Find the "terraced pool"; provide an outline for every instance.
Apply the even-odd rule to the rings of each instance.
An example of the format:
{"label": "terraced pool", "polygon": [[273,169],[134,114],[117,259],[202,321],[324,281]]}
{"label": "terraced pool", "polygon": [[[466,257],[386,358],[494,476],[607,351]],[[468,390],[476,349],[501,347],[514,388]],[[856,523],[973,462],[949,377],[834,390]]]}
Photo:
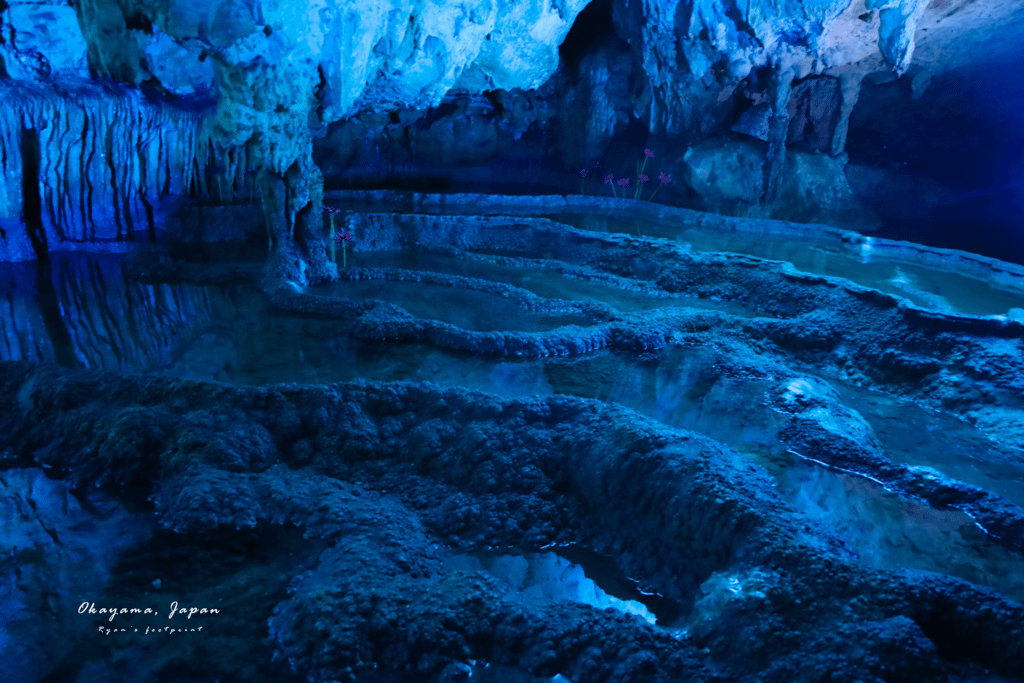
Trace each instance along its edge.
{"label": "terraced pool", "polygon": [[[58,257],[49,271],[7,265],[0,313],[0,358],[120,373],[127,397],[154,391],[142,409],[189,415],[175,459],[226,409],[255,421],[234,441],[196,447],[217,474],[171,473],[153,504],[181,530],[208,522],[178,500],[203,500],[217,519],[244,514],[226,502],[237,494],[259,515],[300,489],[334,505],[373,509],[395,537],[440,538],[450,549],[436,569],[401,569],[419,565],[400,551],[391,570],[426,602],[466,589],[462,581],[484,581],[494,603],[542,615],[572,604],[617,611],[676,641],[700,637],[703,619],[726,613],[737,595],[758,596],[787,569],[767,557],[802,557],[826,577],[833,562],[861,573],[874,590],[922,570],[993,590],[1000,600],[1024,601],[1024,326],[1006,317],[1024,298],[1009,287],[911,262],[871,258],[826,241],[797,243],[785,236],[720,234],[590,216],[555,215],[546,218],[364,214],[352,218],[357,241],[338,280],[276,295],[260,290],[258,262],[76,255]],[[296,580],[270,620],[280,648],[288,650],[303,627],[305,600],[349,570],[340,547],[326,542],[318,568]],[[248,448],[269,448],[258,466],[247,464]],[[64,406],[50,420],[70,419],[75,410]],[[353,595],[384,590],[353,584]]]}

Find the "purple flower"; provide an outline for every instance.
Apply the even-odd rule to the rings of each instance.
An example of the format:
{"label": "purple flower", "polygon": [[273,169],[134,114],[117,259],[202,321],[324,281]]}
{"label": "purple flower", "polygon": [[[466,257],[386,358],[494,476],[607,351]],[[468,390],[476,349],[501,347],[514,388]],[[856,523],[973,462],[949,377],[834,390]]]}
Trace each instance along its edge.
{"label": "purple flower", "polygon": [[345,230],[341,230],[334,238],[336,242],[350,242],[354,241],[353,235]]}
{"label": "purple flower", "polygon": [[639,173],[637,177],[640,183],[644,183],[648,182],[649,178],[646,174],[642,173]]}
{"label": "purple flower", "polygon": [[658,178],[662,184],[669,184],[671,181],[671,176],[664,172],[660,172]]}
{"label": "purple flower", "polygon": [[605,176],[604,180],[604,184],[611,184],[614,180],[614,175],[610,173]]}
{"label": "purple flower", "polygon": [[584,168],[580,170],[579,174],[581,178],[585,178],[588,174],[589,170],[590,169]]}
{"label": "purple flower", "polygon": [[617,181],[617,185],[621,187],[627,186],[631,183],[630,182],[628,178],[622,178]]}
{"label": "purple flower", "polygon": [[652,158],[655,156],[653,152],[650,149],[646,148],[644,150],[644,155],[648,158]]}
{"label": "purple flower", "polygon": [[335,216],[339,215],[343,212],[339,209],[325,205],[324,204],[323,210],[329,214]]}

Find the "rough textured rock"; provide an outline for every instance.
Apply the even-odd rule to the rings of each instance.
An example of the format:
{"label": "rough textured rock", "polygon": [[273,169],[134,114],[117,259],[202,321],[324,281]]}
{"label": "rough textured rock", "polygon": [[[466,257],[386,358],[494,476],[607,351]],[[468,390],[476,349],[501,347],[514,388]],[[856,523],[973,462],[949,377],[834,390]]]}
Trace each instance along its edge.
{"label": "rough textured rock", "polygon": [[[895,669],[903,680],[940,680],[954,670],[981,666],[1010,677],[1021,654],[1020,605],[961,581],[930,575],[876,571],[859,564],[835,540],[782,505],[764,472],[701,435],[660,426],[627,410],[563,396],[514,400],[421,384],[341,384],[324,387],[228,388],[156,378],[121,378],[2,363],[5,446],[13,453],[35,452],[38,464],[67,469],[80,487],[100,488],[108,506],[127,505],[151,494],[168,544],[188,552],[214,540],[223,552],[248,556],[244,570],[227,558],[208,561],[201,576],[181,580],[182,559],[164,558],[165,591],[199,605],[219,581],[248,596],[263,590],[272,600],[250,601],[249,617],[268,618],[276,665],[265,652],[245,651],[270,677],[286,667],[307,680],[327,681],[367,674],[384,664],[429,680],[450,680],[453,666],[485,657],[548,677],[566,671],[576,680],[721,680],[727,664],[731,680],[785,681],[796,671],[811,680],[833,680],[838,668],[851,680]],[[631,572],[685,605],[698,605],[694,622],[685,632],[671,633],[627,616],[570,605],[524,604],[494,580],[469,572],[442,573],[437,540],[457,543],[503,545],[584,539],[615,551]],[[143,601],[146,584],[126,572],[113,577],[115,605]],[[296,556],[264,577],[259,546]],[[170,650],[146,661],[190,670],[180,651]],[[108,677],[127,668],[117,656],[96,661]],[[159,560],[156,543],[133,550],[135,562]],[[236,661],[222,656],[203,660],[206,671],[224,671]],[[32,402],[35,420],[25,420],[14,396]],[[287,543],[286,525],[299,525],[306,540]],[[228,420],[239,436],[230,442],[215,428]],[[944,633],[959,632],[956,658]],[[249,630],[219,641],[237,647]],[[283,596],[281,571],[294,579]],[[863,648],[848,650],[851,630]],[[232,624],[207,617],[196,624]],[[799,636],[813,622],[815,638]],[[100,410],[93,399],[98,393],[107,400]],[[124,649],[114,640],[105,655]]]}
{"label": "rough textured rock", "polygon": [[[844,173],[846,157],[832,157],[822,154],[790,151],[781,173],[779,192],[768,209],[775,218],[804,223],[832,223],[864,231],[876,230],[880,221],[870,211],[863,208],[848,184]],[[688,150],[680,167],[688,186],[700,197],[699,209],[735,215],[748,215],[759,211],[765,191],[765,151],[763,145],[742,141],[708,141]]]}
{"label": "rough textured rock", "polygon": [[[318,240],[320,174],[305,173],[312,165],[312,138],[323,124],[368,110],[435,106],[457,84],[464,91],[538,87],[558,66],[558,48],[586,1],[548,3],[534,0],[463,5],[454,11],[446,4],[294,2],[255,6],[228,0],[207,7],[184,1],[103,3],[85,0],[77,5],[77,26],[64,8],[42,10],[21,2],[4,18],[9,38],[24,35],[26,40],[4,40],[6,53],[20,65],[14,77],[46,79],[54,72],[82,75],[82,45],[86,45],[91,74],[176,95],[212,97],[216,107],[202,130],[201,155],[194,144],[189,151],[201,161],[196,170],[187,158],[174,182],[187,188],[195,170],[217,188],[218,201],[223,202],[225,179],[231,196],[246,172],[260,167],[285,181],[290,198],[308,197],[310,204],[291,207],[283,214],[288,222],[303,214],[313,221],[313,232],[299,227],[307,243]],[[5,231],[6,258],[26,258],[31,233],[44,245],[50,225],[39,225],[31,210],[19,216],[17,203],[7,202],[9,212],[25,229]],[[298,282],[329,275],[311,252],[298,259],[276,252],[274,271],[286,270],[289,278]],[[43,149],[44,165],[57,162],[60,153],[76,153],[74,144],[59,152]],[[290,222],[274,245],[287,245],[296,226]],[[22,142],[9,132],[4,144],[20,154]],[[41,28],[43,21],[55,21],[60,41]],[[98,184],[103,174],[84,169],[85,182]],[[118,143],[134,144],[130,134],[111,133]],[[208,62],[213,65],[217,86],[212,93]],[[43,174],[40,191],[58,180]],[[288,171],[296,165],[303,171],[301,179]],[[55,231],[74,230],[61,220]],[[194,136],[194,129],[182,125],[185,135]],[[34,131],[42,125],[36,121],[28,126]],[[123,188],[133,198],[135,187]],[[16,117],[6,114],[7,126]]]}
{"label": "rough textured rock", "polygon": [[[795,85],[787,107],[787,115],[789,122],[786,140],[787,146],[803,151],[817,151],[830,153],[837,132],[843,95],[840,91],[839,79],[827,77],[810,77]],[[742,114],[731,130],[769,141],[770,108],[766,103],[764,94],[747,90],[744,94],[752,100],[752,106]]]}
{"label": "rough textured rock", "polygon": [[32,2],[21,0],[11,0],[4,3],[4,10],[0,16],[0,78],[32,81],[63,76],[84,78],[89,75],[87,59],[87,46],[79,29],[74,7],[58,0],[39,0]]}
{"label": "rough textured rock", "polygon": [[[33,260],[1,272],[0,309],[0,646],[5,676],[17,681],[349,681],[398,674],[420,681],[486,680],[488,667],[578,683],[963,681],[1021,677],[1024,532],[1024,336],[1019,298],[997,285],[1021,284],[1022,270],[969,255],[898,244],[825,227],[657,207],[639,173],[661,178],[658,199],[699,209],[873,228],[854,190],[906,224],[915,210],[890,205],[917,195],[924,230],[958,206],[973,229],[973,202],[994,192],[1019,198],[1021,3],[1017,0],[332,0],[0,0],[0,260]],[[545,602],[451,557],[451,553],[515,553],[584,545],[675,615],[659,624],[585,604]],[[218,612],[197,620],[217,635],[189,641],[104,633],[115,617],[76,612],[80,594],[104,607],[145,606],[171,596]],[[372,211],[337,220],[350,239],[341,270],[324,237],[324,186],[398,187],[404,194],[364,196]],[[50,252],[84,248],[124,251],[167,227],[192,236],[138,265],[110,257],[80,259]],[[472,183],[575,195],[531,198],[510,210],[499,198],[414,195],[411,189]],[[213,223],[217,237],[250,239],[256,258],[204,266],[224,245],[196,245]],[[948,281],[921,283],[937,265]],[[868,285],[833,277],[854,270]],[[1018,233],[1019,206],[1004,216]]]}
{"label": "rough textured rock", "polygon": [[[227,0],[204,6],[170,0],[161,2],[125,0],[117,5],[82,2],[79,11],[94,71],[133,83],[158,75],[142,65],[142,53],[159,54],[168,49],[168,36],[180,46],[202,46],[201,58],[211,60],[217,72],[218,107],[210,125],[214,142],[226,146],[241,146],[255,140],[263,156],[262,165],[282,174],[298,157],[309,157],[311,136],[320,125],[366,111],[436,106],[453,86],[470,91],[538,87],[558,66],[557,48],[585,3],[581,0],[551,3],[532,0],[470,3],[454,8],[441,2],[414,3],[367,0],[357,3],[287,1],[258,6]],[[163,65],[156,68],[178,79],[177,73]],[[189,70],[183,59],[179,69]],[[187,89],[177,84],[172,91]]]}
{"label": "rough textured rock", "polygon": [[197,178],[197,161],[205,150],[199,142],[200,112],[148,101],[141,92],[113,84],[95,85],[80,81],[71,86],[0,80],[0,260],[27,260],[76,245],[143,240],[155,241],[155,233],[193,183],[206,187],[202,178]]}
{"label": "rough textured rock", "polygon": [[[808,23],[807,34],[783,31],[795,9],[787,6],[785,15],[757,13],[751,5],[751,22],[779,36],[763,46],[742,27],[720,39],[708,27],[714,22],[680,4],[596,2],[581,14],[580,34],[600,36],[600,48],[588,48],[585,37],[568,36],[565,67],[554,76],[552,94],[540,93],[545,108],[558,114],[557,125],[541,124],[519,142],[499,136],[497,150],[514,173],[501,174],[453,156],[445,166],[412,151],[432,134],[411,123],[382,120],[347,144],[328,137],[319,143],[318,160],[349,159],[326,174],[332,187],[363,187],[373,179],[390,188],[413,182],[418,169],[432,181],[414,186],[418,189],[437,189],[449,184],[469,190],[483,189],[470,180],[476,178],[511,188],[515,178],[526,176],[545,186],[546,191],[580,192],[576,171],[588,166],[592,174],[628,168],[646,143],[667,156],[678,156],[709,138],[721,137],[729,127],[768,141],[773,118],[772,74],[785,67],[786,78],[797,78],[790,95],[777,101],[786,113],[771,147],[778,169],[766,169],[778,190],[785,149],[820,150],[838,158],[845,149],[849,124],[865,74],[891,71],[879,46],[880,12],[855,1],[835,16],[820,8],[803,8],[795,14],[825,21],[821,28]],[[934,76],[958,67],[941,59],[943,45],[966,61],[965,51],[952,41],[958,26],[978,27],[980,19],[974,6],[934,6],[922,15],[914,39],[927,47],[927,59],[911,67],[905,79],[920,94]],[[426,118],[434,128],[460,128],[466,140],[494,135],[461,114],[469,104],[456,92]],[[1013,33],[1015,7],[1007,3],[992,3],[983,14],[1004,44]],[[827,222],[860,228],[864,208],[838,214],[828,211],[826,200],[816,215]],[[714,45],[705,72],[690,73],[686,54],[702,54],[704,40]],[[754,55],[755,68],[732,73],[729,59],[739,43],[745,44],[742,55]],[[679,51],[672,35],[683,30],[687,15],[696,23],[685,51]],[[665,202],[689,203],[687,189],[678,184],[659,193]],[[561,176],[522,164],[525,157],[565,168]],[[720,34],[747,5],[730,10],[727,2],[712,17],[726,15]],[[593,98],[590,94],[595,77],[605,84],[602,92],[615,97]],[[827,194],[835,196],[849,193],[845,182],[840,177]],[[918,2],[884,9],[899,16]],[[886,118],[879,105],[869,104],[871,118]],[[912,33],[888,33],[898,43]],[[615,22],[594,18],[606,11]],[[594,161],[601,161],[603,170],[594,172]],[[886,107],[903,107],[903,103],[888,103]]]}
{"label": "rough textured rock", "polygon": [[[939,76],[973,62],[978,53],[1008,54],[1022,11],[1011,2],[880,0],[779,5],[718,0],[573,1],[507,0],[458,5],[387,1],[250,4],[229,0],[203,5],[173,0],[84,1],[75,5],[12,0],[0,14],[2,74],[13,83],[60,82],[70,92],[82,89],[68,81],[92,75],[139,87],[150,96],[209,107],[200,127],[192,119],[173,122],[176,133],[195,138],[194,163],[168,164],[172,191],[220,203],[241,200],[256,184],[247,174],[263,167],[283,178],[295,162],[309,168],[315,139],[334,121],[330,134],[315,144],[329,185],[467,182],[574,189],[579,168],[620,174],[646,144],[671,157],[734,128],[768,141],[763,193],[769,205],[781,190],[787,148],[841,155],[863,75],[888,69],[905,75],[914,97],[920,97]],[[4,253],[10,258],[27,258],[32,231],[54,247],[82,230],[74,212],[58,212],[41,228],[20,218],[16,179],[9,181]],[[95,195],[86,210],[116,237],[118,219],[109,201]],[[685,203],[691,195],[679,183],[660,192],[663,201]],[[107,187],[102,168],[84,170],[92,187]],[[114,132],[114,148],[134,146],[130,133]],[[40,195],[55,189],[57,178],[40,178]],[[20,140],[7,137],[6,145],[20,155]],[[131,226],[147,222],[130,208]],[[827,194],[846,193],[842,179]],[[296,196],[317,196],[297,187],[288,191]],[[817,215],[829,215],[827,198]],[[312,264],[313,278],[326,274]]]}
{"label": "rough textured rock", "polygon": [[[1024,328],[1008,316],[959,313],[939,298],[903,296],[738,252],[713,253],[695,238],[764,247],[799,262],[884,255],[944,267],[941,292],[962,275],[954,265],[1021,283],[1023,268],[816,227],[585,197],[527,199],[376,194],[361,198],[367,206],[404,205],[403,213],[354,213],[343,222],[356,238],[338,281],[306,290],[279,287],[260,297],[258,261],[203,263],[196,245],[119,269],[81,259],[52,280],[68,331],[62,341],[52,321],[8,328],[39,304],[32,293],[10,290],[0,320],[10,350],[64,348],[90,371],[21,362],[0,362],[0,458],[15,536],[0,539],[0,551],[21,579],[0,588],[10,619],[0,643],[10,673],[25,680],[217,680],[244,674],[247,681],[354,680],[394,674],[432,682],[487,675],[487,668],[595,683],[617,680],[787,683],[793,680],[968,680],[984,670],[1013,681],[1024,644],[1021,607],[1024,518],[1019,487],[1024,439]],[[590,548],[665,608],[656,621],[522,590],[451,554],[497,554],[510,561],[541,548],[560,550]],[[75,562],[90,569],[70,579],[100,607],[190,605],[220,608],[187,623],[208,630],[140,641],[134,633],[88,633],[111,625],[107,614],[24,620],[45,605],[67,613],[69,597],[47,593]],[[628,221],[646,218],[644,236],[610,232],[602,208]],[[589,230],[544,218],[504,215],[517,210],[527,214],[588,213]],[[293,202],[270,174],[275,211]],[[237,225],[249,206],[209,212]],[[149,617],[120,613],[113,625],[152,625]],[[861,264],[856,277],[876,278],[881,262]],[[40,627],[60,627],[68,638],[47,639]],[[170,377],[142,373],[155,358]],[[820,247],[791,249],[814,234]],[[163,357],[177,339],[194,344]]]}
{"label": "rough textured rock", "polygon": [[[0,647],[3,653],[7,675],[13,680],[28,681],[40,680],[53,670],[53,664],[67,654],[73,645],[71,639],[51,637],[55,630],[67,633],[77,631],[76,618],[81,596],[100,593],[110,577],[116,556],[143,539],[152,531],[152,523],[99,497],[79,499],[65,482],[49,479],[41,469],[5,468],[0,475],[0,518],[4,522],[3,546],[5,566],[17,571],[5,571],[0,590]],[[98,521],[102,515],[116,524],[110,527]]]}

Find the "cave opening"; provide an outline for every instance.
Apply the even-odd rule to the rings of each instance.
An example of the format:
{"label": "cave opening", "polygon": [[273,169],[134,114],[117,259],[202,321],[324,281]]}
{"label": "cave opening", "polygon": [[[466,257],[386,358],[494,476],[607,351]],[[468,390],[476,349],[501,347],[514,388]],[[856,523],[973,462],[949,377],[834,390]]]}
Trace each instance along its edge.
{"label": "cave opening", "polygon": [[1024,74],[1010,62],[997,59],[990,63],[959,69],[934,77],[923,90],[914,88],[914,72],[899,80],[866,78],[850,121],[846,149],[851,163],[848,172],[855,183],[872,169],[889,177],[888,184],[863,193],[884,221],[879,236],[969,251],[1017,263],[1024,263],[1024,235],[1019,228],[1024,220]]}
{"label": "cave opening", "polygon": [[559,47],[560,58],[565,67],[570,73],[577,74],[583,58],[606,45],[615,35],[615,25],[613,19],[613,0],[593,0],[580,12],[565,39]]}

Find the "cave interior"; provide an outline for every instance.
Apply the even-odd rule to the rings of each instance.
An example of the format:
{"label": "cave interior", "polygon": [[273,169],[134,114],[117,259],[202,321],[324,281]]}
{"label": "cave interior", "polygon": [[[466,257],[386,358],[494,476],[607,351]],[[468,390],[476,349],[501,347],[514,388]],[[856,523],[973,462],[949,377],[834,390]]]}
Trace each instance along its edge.
{"label": "cave interior", "polygon": [[10,683],[449,682],[531,683],[1024,683],[1024,5],[1018,0],[55,0],[0,0],[0,579],[0,662]]}

